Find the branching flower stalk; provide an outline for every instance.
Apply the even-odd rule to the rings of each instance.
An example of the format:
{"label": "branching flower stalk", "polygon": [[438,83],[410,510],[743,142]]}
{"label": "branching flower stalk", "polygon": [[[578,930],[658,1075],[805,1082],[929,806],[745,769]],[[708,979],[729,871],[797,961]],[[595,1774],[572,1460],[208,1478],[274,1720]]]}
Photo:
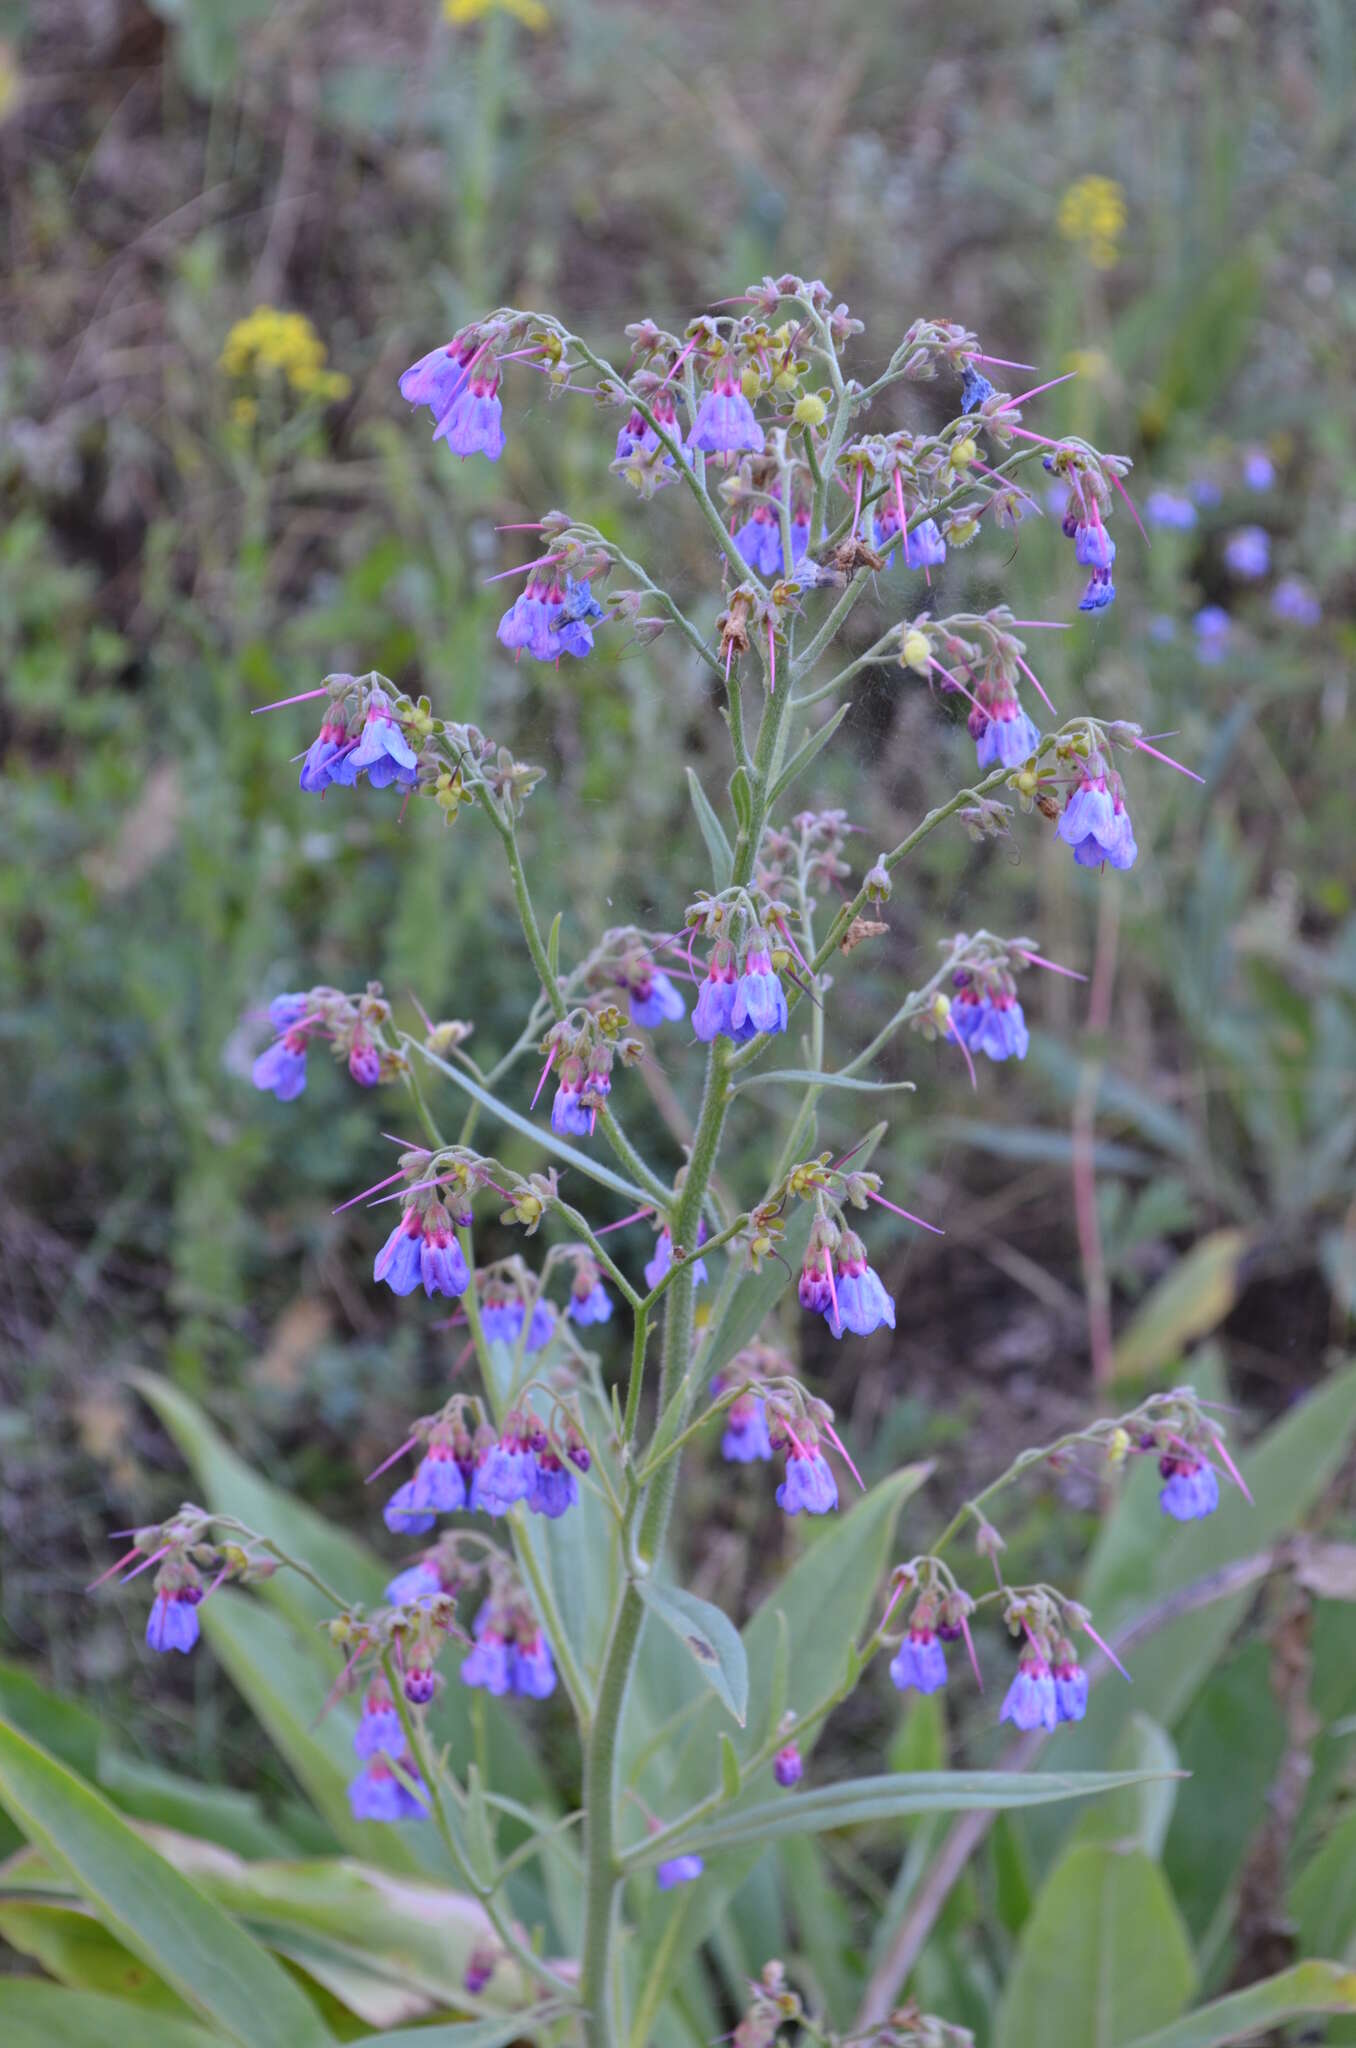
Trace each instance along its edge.
{"label": "branching flower stalk", "polygon": [[[382,1510],[393,1534],[427,1538],[369,1616],[263,1537],[191,1506],[136,1539],[116,1570],[157,1572],[148,1640],[158,1649],[189,1649],[214,1587],[297,1568],[332,1610],[331,1638],[344,1659],[332,1696],[360,1691],[354,1814],[387,1822],[431,1817],[462,1880],[486,1906],[500,1947],[547,2002],[533,2020],[568,2012],[591,2048],[642,2036],[664,1987],[650,1982],[638,2014],[623,2010],[624,1888],[652,1869],[660,1889],[705,1880],[701,1830],[764,1768],[793,1797],[809,1740],[884,1648],[896,1688],[935,1691],[978,1605],[998,1609],[1018,1652],[1002,1715],[1024,1729],[1081,1718],[1088,1690],[1074,1644],[1092,1618],[1052,1586],[1006,1586],[992,1504],[1023,1471],[1074,1454],[1158,1457],[1166,1512],[1187,1521],[1214,1508],[1220,1473],[1241,1483],[1218,1426],[1185,1389],[1031,1451],[959,1510],[929,1550],[894,1567],[875,1623],[856,1629],[841,1676],[817,1699],[783,1703],[705,1794],[636,1835],[621,1766],[633,1677],[647,1615],[666,1599],[663,1564],[684,1458],[710,1430],[735,1464],[785,1460],[775,1498],[788,1516],[837,1510],[836,1459],[856,1481],[851,1449],[777,1341],[783,1287],[838,1340],[894,1328],[895,1309],[860,1232],[879,1210],[926,1231],[870,1166],[881,1124],[840,1157],[815,1149],[823,1095],[883,1088],[867,1071],[904,1029],[952,1047],[967,1076],[1027,1052],[1019,979],[1033,969],[1072,974],[1027,938],[960,932],[867,1044],[829,1064],[828,968],[877,936],[902,862],[953,817],[980,839],[1007,833],[1038,812],[1086,868],[1127,870],[1137,855],[1118,758],[1151,748],[1134,726],[1077,715],[1042,733],[1019,693],[1044,697],[1023,634],[1064,623],[933,609],[932,573],[991,522],[1011,529],[1040,508],[1017,474],[1038,459],[1065,496],[1064,528],[1089,579],[1079,607],[1095,613],[1114,600],[1112,516],[1129,463],[1073,438],[1050,440],[1022,424],[1032,396],[996,390],[975,335],[950,323],[916,321],[870,383],[852,376],[848,352],[861,327],[818,280],[762,280],[679,335],[636,322],[625,372],[551,315],[500,307],[412,365],[400,388],[459,457],[502,453],[504,369],[618,414],[612,472],[644,501],[674,484],[692,500],[722,583],[717,598],[673,594],[596,527],[551,510],[538,519],[498,641],[567,675],[611,626],[642,642],[673,630],[723,693],[731,756],[727,820],[693,787],[712,880],[672,905],[669,930],[613,929],[562,964],[560,918],[543,931],[519,834],[540,770],[379,675],[334,675],[289,701],[323,700],[320,729],[301,766],[301,791],[338,802],[359,780],[431,803],[447,824],[479,810],[500,842],[536,990],[514,1043],[485,1064],[466,1049],[472,1025],[453,1019],[402,1029],[377,983],[355,994],[324,987],[274,997],[255,1084],[289,1102],[306,1087],[308,1054],[325,1047],[361,1088],[403,1084],[420,1134],[355,1202],[390,1206],[374,1281],[449,1302],[479,1380],[418,1419],[378,1472],[415,1460]],[[583,1941],[576,1967],[547,1960],[508,1912],[503,1886],[555,1826],[501,1860],[493,1790],[435,1750],[425,1721],[448,1642],[464,1646],[459,1683],[540,1700],[562,1680],[583,1751]],[[840,726],[854,679],[870,667],[963,706],[978,770],[854,882],[847,817],[786,804]],[[684,1155],[652,1164],[627,1134],[625,1076],[689,1010],[683,980],[696,984],[690,1027],[706,1049],[699,1104]],[[600,1650],[570,1635],[550,1566],[550,1527],[590,1496],[614,1590]],[[752,1086],[793,1091],[761,1189],[717,1174],[731,1111]],[[685,1594],[689,1648],[736,1723],[749,1676],[725,1617]],[[875,424],[872,405],[899,384],[949,378],[959,383],[951,419],[936,431]],[[769,1962],[745,2026],[794,2018],[812,2040],[836,2042]],[[476,1214],[493,1200],[504,1228],[552,1241],[534,1268],[526,1251],[477,1267]],[[619,1300],[632,1319],[628,1367],[607,1387],[587,1334],[611,1323]],[[832,659],[855,608],[869,594],[899,611],[864,653]],[[524,1175],[476,1146],[488,1124],[533,1140],[541,1164]],[[968,1523],[994,1581],[972,1593],[950,1551]],[[800,1004],[809,1005],[803,1068],[769,1063]],[[457,1137],[447,1137],[427,1095],[436,1078],[463,1100]],[[756,1299],[766,1327],[718,1349],[726,1321]],[[855,2040],[958,2040],[932,2020]],[[640,1286],[618,1230],[655,1234]],[[695,1297],[724,1258],[711,1313],[699,1327]],[[477,1961],[468,1995],[493,1975],[494,1956]]]}

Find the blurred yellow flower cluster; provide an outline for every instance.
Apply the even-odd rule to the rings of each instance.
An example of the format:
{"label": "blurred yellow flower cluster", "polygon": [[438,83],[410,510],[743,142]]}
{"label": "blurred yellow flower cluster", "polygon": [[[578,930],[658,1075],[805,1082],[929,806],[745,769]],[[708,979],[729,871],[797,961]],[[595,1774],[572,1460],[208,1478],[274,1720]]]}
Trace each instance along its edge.
{"label": "blurred yellow flower cluster", "polygon": [[14,53],[8,44],[0,42],[0,123],[17,105],[20,97],[22,78]]}
{"label": "blurred yellow flower cluster", "polygon": [[345,398],[351,387],[348,376],[326,368],[327,348],[308,319],[303,314],[284,312],[263,304],[230,328],[218,364],[228,376],[242,379],[282,375],[297,394],[327,401]]}
{"label": "blurred yellow flower cluster", "polygon": [[1061,197],[1057,218],[1058,231],[1063,238],[1083,247],[1091,262],[1099,269],[1110,269],[1117,262],[1120,238],[1126,225],[1127,213],[1123,189],[1116,181],[1100,175],[1088,175],[1074,182]]}
{"label": "blurred yellow flower cluster", "polygon": [[547,7],[539,0],[443,0],[442,9],[444,17],[449,23],[458,26],[469,24],[495,11],[508,13],[533,32],[540,32],[548,26],[551,18]]}

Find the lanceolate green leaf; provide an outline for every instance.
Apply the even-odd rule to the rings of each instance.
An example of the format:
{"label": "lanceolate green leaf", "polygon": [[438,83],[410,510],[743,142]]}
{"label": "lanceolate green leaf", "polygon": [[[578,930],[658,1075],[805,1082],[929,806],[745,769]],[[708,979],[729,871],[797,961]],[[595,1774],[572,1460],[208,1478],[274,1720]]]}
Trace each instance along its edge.
{"label": "lanceolate green leaf", "polygon": [[769,796],[769,810],[773,809],[801,773],[810,765],[822,750],[833,738],[851,706],[845,703],[837,708],[830,718],[806,740],[792,757],[773,786]]}
{"label": "lanceolate green leaf", "polygon": [[1005,1992],[995,2048],[1027,2048],[1048,2036],[1056,2019],[1060,2048],[1124,2048],[1148,2025],[1174,2018],[1191,1995],[1195,1974],[1190,1948],[1170,1891],[1159,1867],[1141,1850],[1101,1844],[1077,1844],[1066,1853],[1045,1884],[1027,1921]]}
{"label": "lanceolate green leaf", "polygon": [[732,1092],[738,1093],[749,1087],[774,1082],[790,1083],[795,1085],[869,1093],[908,1091],[913,1093],[916,1085],[910,1081],[882,1082],[851,1075],[796,1068],[779,1068],[752,1072],[736,1084]]}
{"label": "lanceolate green leaf", "polygon": [[72,1990],[31,1979],[0,1976],[0,2037],[8,2048],[221,2048],[223,2037],[193,2023],[150,2011],[122,1997]]}
{"label": "lanceolate green leaf", "polygon": [[749,1677],[745,1649],[738,1632],[722,1610],[684,1590],[647,1580],[641,1582],[640,1593],[648,1608],[675,1634],[692,1656],[707,1683],[741,1727],[746,1723]]}
{"label": "lanceolate green leaf", "polygon": [[100,1795],[11,1726],[0,1722],[0,1800],[31,1841],[69,1873],[111,1932],[144,1960],[192,2006],[243,2048],[326,2048],[332,2038],[304,1994],[272,1956],[144,1842]]}
{"label": "lanceolate green leaf", "polygon": [[1150,2035],[1134,2037],[1129,2048],[1224,2048],[1226,2044],[1259,2038],[1287,2021],[1316,2014],[1356,2014],[1356,1973],[1330,1961],[1313,1960],[1301,1964],[1201,2008]]}
{"label": "lanceolate green leaf", "polygon": [[552,2022],[550,2013],[544,2018],[538,2013],[524,2012],[513,2018],[462,2022],[405,2029],[361,2037],[354,2048],[366,2048],[367,2043],[380,2041],[384,2048],[511,2048],[512,2043],[539,2038],[548,2031]]}
{"label": "lanceolate green leaf", "polygon": [[530,1140],[538,1152],[544,1151],[581,1172],[585,1178],[612,1190],[624,1198],[631,1207],[652,1205],[654,1197],[626,1180],[598,1159],[583,1153],[556,1137],[546,1122],[536,1123],[515,1111],[477,1083],[468,1075],[431,1052],[416,1040],[408,1040],[408,1048],[437,1070],[502,1124]]}
{"label": "lanceolate green leaf", "polygon": [[871,1777],[845,1781],[786,1798],[747,1807],[657,1845],[641,1842],[626,1858],[628,1868],[648,1867],[679,1851],[709,1855],[750,1842],[765,1843],[790,1836],[886,1822],[920,1814],[1023,1807],[1101,1794],[1143,1781],[1144,1774],[1135,1772],[939,1772]]}
{"label": "lanceolate green leaf", "polygon": [[733,853],[722,825],[709,801],[693,768],[688,765],[686,775],[692,804],[711,862],[714,883],[717,891],[728,887],[733,865]]}

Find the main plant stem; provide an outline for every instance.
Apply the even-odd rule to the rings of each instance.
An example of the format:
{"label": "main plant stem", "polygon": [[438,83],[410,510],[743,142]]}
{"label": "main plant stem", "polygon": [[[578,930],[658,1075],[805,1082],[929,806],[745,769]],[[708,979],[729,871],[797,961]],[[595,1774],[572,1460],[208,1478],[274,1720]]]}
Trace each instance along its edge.
{"label": "main plant stem", "polygon": [[[625,1575],[608,1634],[591,1727],[584,1731],[584,1783],[586,1894],[580,1994],[585,2031],[590,2048],[618,2048],[613,2002],[614,1943],[622,1878],[617,1850],[619,1734],[644,1618],[640,1584],[662,1557],[681,1461],[668,1459],[645,1489],[628,1476],[628,1509],[623,1551]],[[683,1186],[669,1219],[674,1246],[694,1258],[703,1202],[717,1158],[730,1099],[730,1043],[718,1037],[710,1048],[702,1103]],[[784,745],[791,693],[788,677],[764,706],[750,779],[749,819],[735,842],[732,884],[745,887],[752,878]],[[680,1271],[667,1290],[657,1408],[661,1420],[676,1401],[684,1410],[672,1420],[681,1429],[696,1392],[687,1382],[694,1332],[694,1283],[690,1268]]]}

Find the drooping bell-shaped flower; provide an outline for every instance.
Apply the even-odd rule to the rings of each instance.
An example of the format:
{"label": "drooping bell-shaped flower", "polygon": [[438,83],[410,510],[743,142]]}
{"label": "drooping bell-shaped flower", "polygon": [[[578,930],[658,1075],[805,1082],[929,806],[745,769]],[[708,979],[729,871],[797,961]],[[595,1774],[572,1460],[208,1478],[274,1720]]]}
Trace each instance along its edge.
{"label": "drooping bell-shaped flower", "polygon": [[1085,775],[1078,789],[1072,792],[1056,827],[1056,835],[1073,849],[1077,864],[1094,868],[1106,863],[1119,870],[1131,868],[1138,853],[1129,814],[1119,790],[1113,795],[1105,775]]}
{"label": "drooping bell-shaped flower", "polygon": [[422,1222],[417,1210],[412,1206],[405,1209],[399,1221],[375,1257],[373,1271],[374,1282],[387,1284],[397,1296],[408,1296],[419,1285],[422,1277],[421,1259],[423,1239]]}
{"label": "drooping bell-shaped flower", "polygon": [[[389,1758],[382,1752],[372,1757],[361,1774],[349,1786],[350,1805],[355,1819],[392,1823],[410,1819],[425,1819],[428,1810],[426,1802],[397,1777]],[[406,1777],[420,1784],[417,1768],[407,1754],[397,1760]]]}
{"label": "drooping bell-shaped flower", "polygon": [[453,405],[465,389],[467,381],[467,366],[475,351],[473,345],[454,339],[451,343],[429,352],[404,372],[399,381],[400,396],[415,408],[427,405],[438,427],[446,419]]}
{"label": "drooping bell-shaped flower", "polygon": [[385,1600],[392,1606],[423,1604],[445,1591],[442,1575],[430,1558],[421,1558],[415,1563],[401,1570],[387,1584],[384,1590]]}
{"label": "drooping bell-shaped flower", "polygon": [[521,1625],[509,1649],[509,1673],[510,1689],[521,1697],[544,1699],[555,1690],[556,1673],[549,1643],[543,1631],[535,1627],[525,1631]]}
{"label": "drooping bell-shaped flower", "polygon": [[1205,1461],[1188,1456],[1164,1457],[1159,1464],[1165,1482],[1160,1495],[1160,1510],[1179,1522],[1205,1518],[1218,1508],[1220,1498],[1218,1480],[1213,1468]]}
{"label": "drooping bell-shaped flower", "polygon": [[626,984],[631,1022],[642,1028],[653,1029],[665,1021],[679,1021],[686,1016],[686,1005],[683,995],[666,972],[647,960]]}
{"label": "drooping bell-shaped flower", "polygon": [[495,1518],[505,1513],[517,1502],[527,1498],[531,1488],[535,1461],[527,1445],[507,1425],[504,1436],[489,1448],[478,1465],[475,1484],[476,1504]]}
{"label": "drooping bell-shaped flower", "polygon": [[1021,768],[1036,749],[1042,737],[1039,730],[1012,693],[997,698],[988,709],[987,721],[977,736],[977,762],[982,769],[1000,766],[1009,769]]}
{"label": "drooping bell-shaped flower", "polygon": [[781,981],[774,968],[766,942],[760,939],[750,943],[736,985],[730,1016],[730,1035],[742,1043],[761,1033],[773,1034],[786,1031],[788,1023],[788,1007]]}
{"label": "drooping bell-shaped flower", "polygon": [[710,454],[762,453],[765,443],[764,433],[735,376],[727,369],[719,372],[712,386],[702,397],[688,439],[689,449]]}
{"label": "drooping bell-shaped flower", "polygon": [[1094,520],[1077,522],[1074,529],[1075,559],[1080,566],[1103,570],[1110,570],[1116,558],[1116,544],[1099,518]]}
{"label": "drooping bell-shaped flower", "polygon": [[592,1134],[595,1112],[584,1106],[583,1099],[586,1082],[586,1075],[583,1061],[575,1055],[568,1055],[561,1064],[557,1086],[550,1113],[551,1128],[559,1136],[588,1136]]}
{"label": "drooping bell-shaped flower", "polygon": [[414,1479],[401,1483],[387,1501],[383,1510],[383,1519],[388,1529],[397,1534],[425,1534],[433,1528],[435,1521],[434,1513],[419,1500]]}
{"label": "drooping bell-shaped flower", "polygon": [[410,788],[417,779],[418,757],[407,741],[383,691],[374,687],[369,694],[364,726],[356,746],[344,759],[341,770],[332,772],[331,780],[351,782],[364,771],[373,788],[381,788],[395,782]]}
{"label": "drooping bell-shaped flower", "polygon": [[946,542],[933,518],[926,518],[916,527],[906,533],[904,540],[904,555],[906,567],[916,571],[939,566],[946,561]]}
{"label": "drooping bell-shaped flower", "polygon": [[889,1666],[889,1674],[894,1685],[902,1692],[914,1689],[926,1695],[941,1689],[948,1677],[944,1650],[933,1628],[913,1626],[903,1640]]}
{"label": "drooping bell-shaped flower", "polygon": [[433,1204],[424,1216],[419,1247],[419,1269],[426,1296],[431,1299],[435,1294],[454,1299],[459,1298],[469,1285],[470,1273],[465,1257],[454,1233],[451,1215],[441,1204]]}
{"label": "drooping bell-shaped flower", "polygon": [[1042,1728],[1053,1731],[1059,1719],[1054,1677],[1044,1658],[1033,1652],[1025,1652],[1006,1695],[999,1716],[1000,1722],[1007,1721],[1024,1732]]}
{"label": "drooping bell-shaped flower", "polygon": [[966,362],[963,373],[961,396],[961,412],[967,413],[977,410],[994,392],[994,385],[984,374],[977,370],[972,362]]}
{"label": "drooping bell-shaped flower", "polygon": [[529,1510],[555,1521],[579,1500],[578,1481],[555,1452],[548,1450],[538,1454],[533,1466],[526,1500]]}
{"label": "drooping bell-shaped flower", "polygon": [[661,1890],[669,1890],[679,1885],[695,1881],[700,1878],[704,1870],[703,1858],[694,1854],[685,1854],[661,1862],[656,1868],[656,1882]]}
{"label": "drooping bell-shaped flower", "polygon": [[382,1753],[390,1757],[400,1756],[405,1747],[405,1739],[399,1715],[384,1681],[372,1685],[365,1696],[353,1741],[354,1752],[365,1760]]}
{"label": "drooping bell-shaped flower", "polygon": [[950,1010],[949,1023],[972,1052],[980,1051],[996,1063],[1010,1058],[1025,1059],[1029,1045],[1029,1035],[1021,1003],[1011,991],[980,989],[972,985],[961,990]]}
{"label": "drooping bell-shaped flower", "polygon": [[797,1745],[792,1741],[777,1752],[773,1761],[773,1770],[776,1783],[783,1789],[790,1789],[800,1782],[804,1768],[803,1759]]}
{"label": "drooping bell-shaped flower", "polygon": [[452,451],[463,458],[481,452],[493,463],[499,459],[505,444],[502,422],[502,403],[497,394],[498,376],[494,371],[476,370],[435,428],[434,439],[444,438]]}
{"label": "drooping bell-shaped flower", "polygon": [[336,778],[336,772],[357,743],[349,739],[345,725],[335,717],[327,716],[305,755],[299,775],[299,787],[304,793],[321,794]]}
{"label": "drooping bell-shaped flower", "polygon": [[575,1280],[565,1312],[568,1319],[582,1327],[610,1322],[613,1312],[613,1305],[600,1275],[594,1270],[592,1279],[587,1268]]}
{"label": "drooping bell-shaped flower", "polygon": [[1085,1717],[1089,1693],[1089,1681],[1086,1673],[1075,1661],[1059,1661],[1053,1670],[1057,1717],[1060,1722],[1080,1721]]}
{"label": "drooping bell-shaped flower", "polygon": [[768,581],[783,574],[783,553],[779,518],[775,510],[762,504],[755,506],[749,517],[734,533],[735,546],[746,563],[755,573]]}
{"label": "drooping bell-shaped flower", "polygon": [[751,1390],[744,1390],[734,1401],[726,1412],[725,1427],[721,1444],[721,1455],[726,1461],[742,1463],[770,1460],[773,1455],[768,1428],[765,1399]]}
{"label": "drooping bell-shaped flower", "polygon": [[418,1511],[435,1515],[459,1512],[467,1507],[467,1487],[464,1469],[451,1443],[435,1436],[416,1470],[412,1484],[411,1503]]}
{"label": "drooping bell-shaped flower", "polygon": [[192,1650],[201,1636],[198,1607],[203,1597],[203,1587],[197,1581],[157,1586],[146,1623],[145,1639],[149,1648],[158,1652],[177,1651],[186,1654]]}
{"label": "drooping bell-shaped flower", "polygon": [[699,1040],[709,1043],[718,1036],[734,1036],[732,1019],[738,982],[732,949],[727,941],[721,939],[713,949],[706,976],[700,984],[692,1018],[694,1033]]}
{"label": "drooping bell-shaped flower", "polygon": [[253,1085],[262,1092],[272,1093],[281,1102],[288,1102],[297,1098],[305,1089],[307,1037],[303,1029],[289,1029],[254,1060],[251,1073]]}
{"label": "drooping bell-shaped flower", "polygon": [[833,1334],[840,1339],[845,1329],[863,1337],[883,1326],[895,1328],[895,1305],[876,1272],[867,1261],[863,1244],[853,1231],[845,1231],[840,1238],[834,1257],[835,1300],[831,1299],[825,1316]]}
{"label": "drooping bell-shaped flower", "polygon": [[1107,568],[1094,568],[1085,589],[1078,602],[1078,608],[1082,611],[1098,611],[1108,607],[1115,601],[1116,589],[1111,570]]}
{"label": "drooping bell-shaped flower", "polygon": [[819,1450],[793,1442],[788,1449],[785,1476],[775,1495],[777,1504],[789,1517],[801,1512],[817,1515],[834,1511],[838,1505],[838,1489],[831,1469]]}

